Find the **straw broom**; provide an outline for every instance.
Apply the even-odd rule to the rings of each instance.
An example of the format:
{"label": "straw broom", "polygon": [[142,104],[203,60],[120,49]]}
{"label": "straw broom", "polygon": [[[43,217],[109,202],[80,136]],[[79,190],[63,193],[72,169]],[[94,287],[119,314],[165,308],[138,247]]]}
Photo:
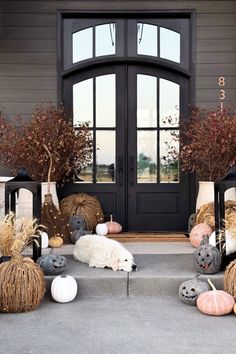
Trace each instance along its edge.
{"label": "straw broom", "polygon": [[48,234],[49,238],[49,244],[53,247],[60,247],[63,243],[63,242],[67,243],[69,242],[66,230],[66,224],[60,212],[56,207],[53,202],[52,194],[50,192],[50,180],[53,161],[52,159],[52,155],[46,145],[43,145],[49,157],[49,162],[47,192],[45,196],[45,200],[42,207],[41,214],[41,222],[47,229]]}

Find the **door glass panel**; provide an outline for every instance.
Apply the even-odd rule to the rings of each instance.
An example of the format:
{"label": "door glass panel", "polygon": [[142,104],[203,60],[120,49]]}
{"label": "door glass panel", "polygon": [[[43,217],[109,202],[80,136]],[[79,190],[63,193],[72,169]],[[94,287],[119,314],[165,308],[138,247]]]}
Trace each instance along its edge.
{"label": "door glass panel", "polygon": [[160,177],[160,182],[165,183],[174,183],[179,182],[179,130],[161,130],[160,133],[160,174],[159,179]]}
{"label": "door glass panel", "polygon": [[166,59],[179,63],[180,63],[180,33],[161,27],[160,30],[160,57]]}
{"label": "door glass panel", "polygon": [[[77,183],[81,182],[92,183],[93,181],[93,155],[92,153],[91,160],[91,164],[90,162],[87,166],[80,170],[75,171],[75,182]],[[91,134],[93,137],[93,133],[91,130]]]}
{"label": "door glass panel", "polygon": [[79,126],[77,125],[83,122],[89,122],[89,126],[92,127],[93,125],[93,79],[87,79],[89,80],[85,80],[73,85],[73,122],[74,126]]}
{"label": "door glass panel", "polygon": [[74,63],[87,59],[92,58],[93,54],[93,29],[94,28],[90,27],[83,30],[79,31],[78,31],[72,34],[72,53],[73,53],[72,57],[73,63]]}
{"label": "door glass panel", "polygon": [[115,73],[110,75],[98,76],[96,79],[96,127],[115,127],[116,100]]}
{"label": "door glass panel", "polygon": [[116,141],[115,137],[116,137],[115,131],[106,131],[102,130],[96,132],[96,155],[97,159],[96,166],[96,181],[99,183],[115,183],[115,171]]}
{"label": "door glass panel", "polygon": [[158,132],[154,131],[141,130],[137,132],[137,183],[155,183],[157,180],[157,133]]}
{"label": "door glass panel", "polygon": [[108,23],[110,24],[99,25],[95,27],[95,35],[96,41],[95,48],[95,55],[98,56],[111,55],[115,54],[116,50],[116,30],[115,23]]}
{"label": "door glass panel", "polygon": [[160,100],[159,105],[160,127],[175,127],[179,125],[179,112],[180,92],[179,85],[171,81],[163,79],[160,79],[159,86],[159,92]]}
{"label": "door glass panel", "polygon": [[157,78],[152,76],[138,74],[137,77],[137,127],[157,127]]}
{"label": "door glass panel", "polygon": [[158,34],[157,36],[158,27],[154,25],[147,24],[141,23],[137,23],[137,54],[153,56],[157,57],[158,53],[158,47],[157,42]]}

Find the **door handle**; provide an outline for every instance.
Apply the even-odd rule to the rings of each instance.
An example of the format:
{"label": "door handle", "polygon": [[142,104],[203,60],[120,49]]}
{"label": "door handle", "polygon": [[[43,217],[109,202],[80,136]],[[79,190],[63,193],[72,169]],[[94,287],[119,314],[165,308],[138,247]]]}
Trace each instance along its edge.
{"label": "door handle", "polygon": [[130,177],[130,185],[133,186],[134,182],[134,166],[135,168],[134,164],[135,166],[134,160],[135,162],[134,156],[130,156],[129,161]]}
{"label": "door handle", "polygon": [[123,156],[119,156],[118,159],[118,183],[121,187],[123,183]]}

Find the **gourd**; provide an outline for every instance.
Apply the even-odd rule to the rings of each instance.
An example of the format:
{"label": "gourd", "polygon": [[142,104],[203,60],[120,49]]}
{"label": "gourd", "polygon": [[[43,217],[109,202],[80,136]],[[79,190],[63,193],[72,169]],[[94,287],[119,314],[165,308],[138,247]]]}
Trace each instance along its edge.
{"label": "gourd", "polygon": [[113,221],[113,217],[114,216],[110,215],[110,221],[108,222],[106,222],[108,229],[108,233],[111,234],[116,234],[121,232],[122,230],[122,226],[118,223]]}
{"label": "gourd", "polygon": [[195,251],[193,255],[194,264],[196,268],[197,271],[204,274],[213,274],[219,272],[221,265],[222,258],[221,257],[220,251],[215,247],[209,244],[209,239],[207,236],[201,243],[200,245]]}
{"label": "gourd", "polygon": [[235,260],[231,262],[227,267],[224,274],[224,290],[228,293],[233,296],[236,301],[236,260]]}
{"label": "gourd", "polygon": [[63,244],[63,239],[59,236],[54,236],[50,238],[49,242],[49,246],[53,248],[58,248],[62,246]]}
{"label": "gourd", "polygon": [[58,275],[64,272],[66,266],[67,260],[65,257],[55,253],[54,249],[52,249],[50,253],[51,254],[44,255],[40,257],[37,259],[37,263],[42,269],[45,275]]}
{"label": "gourd", "polygon": [[231,295],[226,292],[222,290],[217,290],[210,280],[209,278],[208,281],[211,286],[213,290],[207,291],[199,295],[198,299],[197,300],[197,306],[199,310],[205,314],[210,315],[219,316],[231,313],[234,307],[235,303],[234,299]]}
{"label": "gourd", "polygon": [[192,229],[190,233],[190,243],[195,247],[199,247],[200,243],[204,238],[206,236],[210,236],[212,232],[212,230],[210,226],[206,223],[201,223],[196,225],[192,228]]}
{"label": "gourd", "polygon": [[51,286],[51,292],[52,298],[56,301],[61,303],[65,303],[73,301],[76,297],[78,288],[76,280],[72,276],[66,275],[64,276],[58,276],[53,279]]}
{"label": "gourd", "polygon": [[200,274],[199,273],[195,275],[193,279],[185,281],[179,286],[179,297],[185,304],[194,306],[195,304],[196,306],[197,299],[200,294],[211,289],[208,283],[204,281],[199,280],[198,278]]}
{"label": "gourd", "polygon": [[99,235],[104,236],[108,234],[108,227],[106,223],[99,223],[96,227],[96,234]]}
{"label": "gourd", "polygon": [[41,248],[46,249],[44,248],[48,248],[49,242],[49,238],[47,233],[43,231],[44,232],[40,232],[41,240]]}

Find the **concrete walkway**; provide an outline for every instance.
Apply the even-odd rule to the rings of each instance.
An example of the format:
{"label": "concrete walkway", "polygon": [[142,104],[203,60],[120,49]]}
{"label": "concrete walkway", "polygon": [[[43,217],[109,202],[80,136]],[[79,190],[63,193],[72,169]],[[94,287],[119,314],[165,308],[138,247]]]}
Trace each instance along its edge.
{"label": "concrete walkway", "polygon": [[[66,273],[73,275],[77,279],[79,287],[78,295],[73,302],[65,304],[56,303],[52,301],[49,290],[44,300],[36,310],[32,312],[19,314],[0,314],[0,333],[1,339],[0,354],[118,354],[122,353],[141,354],[236,354],[236,341],[234,337],[234,330],[236,318],[234,314],[221,317],[206,316],[199,312],[197,308],[183,304],[178,297],[178,288],[181,282],[192,277],[195,273],[192,258],[193,249],[188,243],[174,247],[173,243],[165,246],[161,243],[162,250],[158,245],[153,246],[144,244],[142,248],[134,250],[135,246],[124,244],[134,252],[134,256],[139,270],[129,274],[125,272],[114,272],[108,269],[94,269],[73,260],[68,245],[67,250],[68,265]],[[216,286],[222,287],[223,273],[210,276]],[[48,290],[53,277],[47,277]],[[181,247],[189,252],[180,253]],[[138,254],[140,249],[145,254]]]}

